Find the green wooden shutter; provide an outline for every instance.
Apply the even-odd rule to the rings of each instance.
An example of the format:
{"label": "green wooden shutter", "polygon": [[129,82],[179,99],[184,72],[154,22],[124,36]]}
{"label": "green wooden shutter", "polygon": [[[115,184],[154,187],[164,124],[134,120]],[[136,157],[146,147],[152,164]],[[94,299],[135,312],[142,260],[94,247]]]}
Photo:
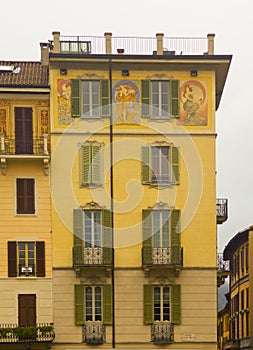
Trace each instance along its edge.
{"label": "green wooden shutter", "polygon": [[103,237],[102,241],[103,249],[103,263],[106,265],[111,265],[112,263],[112,215],[111,211],[107,210],[103,210],[102,213],[102,223]]}
{"label": "green wooden shutter", "polygon": [[112,285],[104,285],[103,288],[103,324],[107,325],[111,325],[112,323]]}
{"label": "green wooden shutter", "polygon": [[141,96],[142,108],[142,117],[149,117],[150,113],[149,111],[150,105],[150,81],[148,80],[142,80],[141,83],[141,90],[142,98]]}
{"label": "green wooden shutter", "polygon": [[71,82],[71,105],[72,117],[80,117],[80,81],[77,79],[72,79]]}
{"label": "green wooden shutter", "polygon": [[173,264],[181,265],[181,251],[180,232],[180,210],[178,209],[173,209],[171,213],[171,219],[170,217],[171,227],[171,250],[172,248],[171,255],[171,260]]}
{"label": "green wooden shutter", "polygon": [[100,83],[101,95],[101,102],[102,112],[102,116],[109,116],[110,112],[110,108],[109,89],[109,80],[102,79]]}
{"label": "green wooden shutter", "polygon": [[142,233],[143,235],[142,240],[143,238],[142,246],[143,244],[142,251],[142,257],[143,265],[152,265],[152,233],[153,235],[152,228],[152,210],[143,210],[142,213]]}
{"label": "green wooden shutter", "polygon": [[170,149],[170,158],[171,168],[172,172],[170,181],[174,184],[179,184],[180,180],[180,176],[179,159],[179,151],[177,147],[173,146],[171,146]]}
{"label": "green wooden shutter", "polygon": [[84,323],[84,306],[85,308],[84,301],[84,286],[82,285],[74,285],[75,297],[75,324],[78,325],[83,325]]}
{"label": "green wooden shutter", "polygon": [[171,113],[175,118],[179,118],[179,81],[177,80],[171,80],[170,82],[171,100]]}
{"label": "green wooden shutter", "polygon": [[143,146],[142,149],[142,183],[145,184],[150,184],[151,182],[152,171],[151,166],[151,148],[148,146]]}
{"label": "green wooden shutter", "polygon": [[181,290],[180,285],[172,285],[171,288],[171,292],[172,316],[172,323],[175,324],[180,324],[181,320]]}
{"label": "green wooden shutter", "polygon": [[74,265],[82,265],[83,263],[84,256],[83,255],[83,246],[84,224],[84,214],[82,209],[74,209],[73,212],[73,224],[74,238],[73,257],[73,261]]}
{"label": "green wooden shutter", "polygon": [[144,303],[143,307],[144,313],[144,324],[152,324],[153,322],[153,286],[151,285],[144,285],[144,293],[143,297]]}
{"label": "green wooden shutter", "polygon": [[81,146],[81,185],[87,185],[91,183],[91,173],[90,169],[91,165],[91,145],[87,144],[85,144]]}
{"label": "green wooden shutter", "polygon": [[93,144],[92,146],[91,144],[91,151],[92,157],[91,155],[92,161],[91,165],[92,167],[92,178],[91,180],[92,184],[100,185],[101,183],[101,147],[102,146]]}

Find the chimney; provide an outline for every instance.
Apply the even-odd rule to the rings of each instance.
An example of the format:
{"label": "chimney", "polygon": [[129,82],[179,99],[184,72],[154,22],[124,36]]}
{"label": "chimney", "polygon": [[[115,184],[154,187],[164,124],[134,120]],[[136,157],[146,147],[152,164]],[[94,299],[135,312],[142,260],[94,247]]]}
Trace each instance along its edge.
{"label": "chimney", "polygon": [[112,52],[112,48],[111,41],[112,33],[108,32],[104,33],[106,44],[106,54],[111,54]]}
{"label": "chimney", "polygon": [[53,34],[53,48],[52,52],[55,53],[60,53],[60,32],[56,31],[55,31],[51,34]]}
{"label": "chimney", "polygon": [[158,33],[156,34],[157,40],[157,55],[163,55],[163,40],[164,34],[162,33]]}
{"label": "chimney", "polygon": [[41,64],[44,66],[48,66],[49,64],[49,43],[40,43],[41,53]]}
{"label": "chimney", "polygon": [[208,55],[214,55],[214,40],[215,34],[209,34],[207,35],[208,41]]}

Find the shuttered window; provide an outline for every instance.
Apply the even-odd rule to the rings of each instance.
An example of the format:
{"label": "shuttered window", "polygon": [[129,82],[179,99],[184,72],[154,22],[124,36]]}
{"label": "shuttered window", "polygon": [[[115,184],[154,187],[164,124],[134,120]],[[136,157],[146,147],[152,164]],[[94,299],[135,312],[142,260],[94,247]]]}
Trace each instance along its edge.
{"label": "shuttered window", "polygon": [[19,179],[16,179],[16,196],[17,214],[35,214],[35,183],[34,179],[21,178],[17,178]]}
{"label": "shuttered window", "polygon": [[82,325],[89,321],[101,321],[105,324],[112,324],[112,285],[95,286],[75,285],[75,325]]}
{"label": "shuttered window", "polygon": [[94,143],[86,143],[81,146],[80,154],[81,162],[80,160],[81,168],[81,186],[93,185],[98,186],[102,185],[102,147],[100,144]]}
{"label": "shuttered window", "polygon": [[141,82],[142,96],[142,117],[151,117],[159,119],[171,117],[179,118],[179,80],[174,80],[166,81],[164,80],[160,81],[148,80],[144,80]]}
{"label": "shuttered window", "polygon": [[110,211],[104,209],[99,211],[97,210],[92,211],[80,209],[74,209],[73,214],[74,242],[73,258],[73,262],[75,266],[82,265],[84,264],[84,249],[89,249],[89,247],[101,247],[103,250],[103,265],[112,265],[112,215]]}
{"label": "shuttered window", "polygon": [[180,265],[181,263],[180,217],[180,209],[173,209],[172,211],[164,210],[149,210],[142,210],[142,221],[143,243],[142,251],[143,265],[146,266],[151,266],[157,264],[161,265],[164,264],[173,264]]}
{"label": "shuttered window", "polygon": [[180,285],[159,286],[149,285],[144,285],[144,293],[143,297],[144,303],[143,307],[144,315],[144,324],[153,324],[154,322],[158,322],[169,321],[173,324],[180,324],[181,320],[181,290]]}
{"label": "shuttered window", "polygon": [[179,164],[179,151],[177,147],[172,145],[170,146],[142,146],[142,184],[161,185],[168,185],[179,184],[180,179]]}
{"label": "shuttered window", "polygon": [[30,276],[45,277],[45,242],[8,242],[8,277],[25,276]]}
{"label": "shuttered window", "polygon": [[109,94],[109,80],[85,80],[73,79],[71,82],[71,101],[72,117],[82,117],[94,118],[106,116],[109,116],[110,109],[109,106],[110,101]]}

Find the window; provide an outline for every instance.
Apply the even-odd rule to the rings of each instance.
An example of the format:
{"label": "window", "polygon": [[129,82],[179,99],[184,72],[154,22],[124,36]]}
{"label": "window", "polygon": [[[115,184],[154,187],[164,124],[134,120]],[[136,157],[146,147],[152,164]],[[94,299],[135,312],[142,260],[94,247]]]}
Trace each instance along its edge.
{"label": "window", "polygon": [[109,80],[85,80],[73,79],[71,82],[71,102],[72,116],[75,117],[81,117],[79,116],[94,118],[105,116],[109,116],[109,102],[110,104],[109,95]]}
{"label": "window", "polygon": [[91,321],[93,322],[100,321],[104,324],[112,324],[112,285],[95,286],[75,285],[75,321],[76,325],[82,325],[86,323]]}
{"label": "window", "polygon": [[74,266],[79,266],[99,264],[111,265],[112,261],[112,234],[111,230],[112,224],[111,212],[107,210],[99,210],[94,208],[94,210],[75,209],[73,213],[74,221],[74,247],[73,252]]}
{"label": "window", "polygon": [[160,287],[156,286],[158,287],[154,287],[154,321],[170,321],[170,290],[168,286],[164,286]]}
{"label": "window", "polygon": [[153,238],[153,247],[156,248],[168,248],[170,244],[169,243],[170,238],[169,235],[169,211],[166,210],[160,211],[157,210],[152,212],[152,221],[153,228],[152,226]]}
{"label": "window", "polygon": [[244,274],[244,246],[241,250],[241,273],[243,277]]}
{"label": "window", "polygon": [[18,315],[19,325],[20,327],[29,326],[35,326],[36,324],[36,295],[34,294],[19,294],[18,297]]}
{"label": "window", "polygon": [[15,113],[15,150],[16,154],[33,154],[33,115],[32,108],[22,107],[15,107],[14,111]]}
{"label": "window", "polygon": [[146,146],[142,147],[142,184],[161,185],[166,185],[179,184],[179,176],[180,178],[179,169],[179,155],[178,148],[173,145],[168,146]]}
{"label": "window", "polygon": [[81,146],[80,156],[81,158],[81,186],[97,186],[102,185],[102,168],[101,170],[102,162],[102,145],[94,142],[95,143],[86,143]]}
{"label": "window", "polygon": [[101,211],[84,211],[84,237],[85,247],[88,248],[93,247],[91,248],[97,247],[101,247],[102,245],[101,232]]}
{"label": "window", "polygon": [[145,117],[163,118],[167,118],[171,116],[179,117],[179,84],[177,80],[172,80],[168,81],[164,80],[160,81],[150,80],[143,80],[141,85],[142,89],[142,116]]}
{"label": "window", "polygon": [[176,265],[181,265],[182,261],[181,261],[180,226],[180,210],[176,209],[170,210],[155,210],[146,209],[142,211],[143,248],[142,249],[143,265],[148,266],[169,264]]}
{"label": "window", "polygon": [[102,294],[101,287],[99,286],[89,286],[85,287],[85,305],[86,313],[85,320],[88,321],[102,321]]}
{"label": "window", "polygon": [[170,322],[174,324],[180,324],[181,320],[181,290],[180,285],[158,286],[148,285],[144,285],[144,324],[152,324],[155,322]]}
{"label": "window", "polygon": [[35,214],[35,183],[34,179],[21,178],[17,178],[19,179],[16,179],[16,192],[17,214]]}
{"label": "window", "polygon": [[30,276],[45,277],[45,246],[44,242],[18,242],[8,241],[8,277],[26,276]]}

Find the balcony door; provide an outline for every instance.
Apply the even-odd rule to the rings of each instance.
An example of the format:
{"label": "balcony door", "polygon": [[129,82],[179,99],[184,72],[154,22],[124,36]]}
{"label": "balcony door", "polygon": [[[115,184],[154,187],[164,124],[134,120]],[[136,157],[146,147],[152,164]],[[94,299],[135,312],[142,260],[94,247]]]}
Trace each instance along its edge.
{"label": "balcony door", "polygon": [[33,135],[32,114],[32,108],[24,107],[15,107],[15,150],[16,154],[33,154]]}
{"label": "balcony door", "polygon": [[19,294],[18,297],[18,316],[19,326],[35,326],[36,324],[36,295],[34,294]]}

